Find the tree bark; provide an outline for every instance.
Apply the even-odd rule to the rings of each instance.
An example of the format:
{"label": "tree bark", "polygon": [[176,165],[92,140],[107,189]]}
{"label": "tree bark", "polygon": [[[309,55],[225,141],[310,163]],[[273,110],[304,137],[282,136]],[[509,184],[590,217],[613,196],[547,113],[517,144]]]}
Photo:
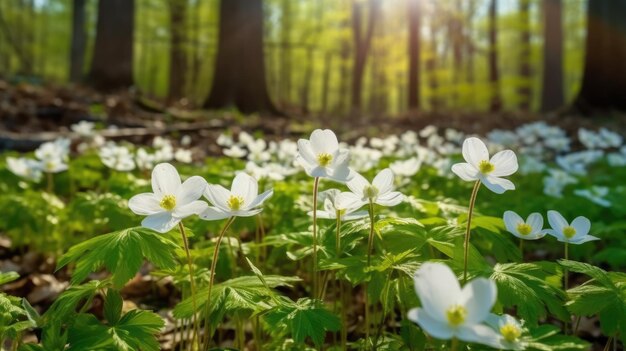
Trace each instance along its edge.
{"label": "tree bark", "polygon": [[362,89],[364,73],[374,31],[374,28],[376,24],[380,6],[380,0],[369,0],[369,13],[367,27],[365,33],[363,33],[362,23],[363,13],[362,3],[357,1],[353,2],[352,13],[354,41],[354,61],[352,81],[351,109],[353,115],[357,115],[361,112],[362,98]]}
{"label": "tree bark", "polygon": [[282,0],[282,5],[281,24],[280,26],[281,30],[280,34],[282,44],[280,47],[280,72],[279,89],[280,93],[279,98],[279,105],[285,106],[288,105],[291,99],[292,84],[291,75],[291,57],[290,53],[291,35],[291,22],[292,18],[291,11],[291,4],[292,0]]}
{"label": "tree bark", "polygon": [[184,45],[186,41],[186,28],[187,6],[186,0],[169,0],[170,30],[170,44],[169,85],[169,89],[168,96],[171,101],[177,100],[184,96],[186,82],[187,64],[187,57]]}
{"label": "tree bark", "polygon": [[563,77],[563,39],[562,16],[562,5],[561,0],[543,0],[544,24],[544,41],[543,76],[541,106],[541,110],[545,112],[555,110],[563,106],[564,102]]}
{"label": "tree bark", "polygon": [[135,7],[134,0],[99,0],[98,7],[97,32],[94,47],[93,58],[88,81],[95,88],[102,91],[109,91],[126,88],[133,84],[133,61],[134,13]]}
{"label": "tree bark", "polygon": [[574,107],[585,114],[590,114],[597,111],[615,110],[626,111],[626,59],[626,7],[626,3],[622,0],[590,0],[588,4],[587,17],[587,34],[583,78],[580,92],[574,103]]}
{"label": "tree bark", "polygon": [[409,52],[409,66],[408,89],[408,105],[409,111],[417,111],[420,107],[420,26],[420,0],[409,0],[408,5],[409,41],[408,40]]}
{"label": "tree bark", "polygon": [[85,10],[86,0],[73,0],[72,25],[72,31],[70,55],[70,67],[69,78],[71,82],[76,83],[80,82],[83,78],[84,58],[86,42],[86,34],[85,27],[86,15]]}
{"label": "tree bark", "polygon": [[530,109],[532,96],[532,76],[530,59],[531,61],[531,46],[530,42],[531,38],[530,25],[530,0],[520,0],[519,5],[520,34],[519,57],[519,75],[520,82],[518,88],[519,103],[518,105],[520,110],[527,111]]}
{"label": "tree bark", "polygon": [[491,0],[489,7],[488,22],[488,33],[489,49],[488,56],[489,78],[491,92],[490,107],[490,111],[495,112],[502,110],[502,102],[500,86],[500,81],[498,63],[497,38],[498,37],[497,22],[497,0]]}
{"label": "tree bark", "polygon": [[235,107],[244,113],[264,112],[274,114],[280,114],[271,101],[267,89],[265,71],[263,43],[263,0],[221,0],[220,5],[218,49],[211,92],[204,104],[204,108],[213,109],[219,109]]}

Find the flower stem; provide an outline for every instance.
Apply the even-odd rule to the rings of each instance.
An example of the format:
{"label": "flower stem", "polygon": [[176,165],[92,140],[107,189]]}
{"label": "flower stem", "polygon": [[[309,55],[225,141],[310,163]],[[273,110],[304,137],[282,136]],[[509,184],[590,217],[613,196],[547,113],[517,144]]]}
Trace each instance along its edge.
{"label": "flower stem", "polygon": [[[368,238],[367,255],[367,268],[369,268],[371,264],[371,256],[373,247],[374,235],[374,205],[372,200],[370,198],[369,204],[370,230]],[[368,292],[368,286],[367,281],[364,284],[364,291],[365,313],[365,342],[369,344],[370,326],[370,306]]]}
{"label": "flower stem", "polygon": [[211,265],[207,299],[205,311],[205,327],[204,329],[206,338],[204,344],[205,347],[201,349],[208,349],[210,342],[211,338],[210,331],[210,324],[209,317],[211,310],[210,304],[212,287],[213,287],[215,275],[215,271],[220,247],[221,242],[226,232],[235,219],[235,217],[230,217],[222,229],[218,236],[214,250]]}
{"label": "flower stem", "polygon": [[313,264],[312,272],[313,276],[312,277],[313,287],[312,296],[314,297],[318,296],[318,286],[319,282],[317,270],[317,247],[318,243],[317,232],[317,207],[318,197],[319,177],[315,177],[314,181],[313,196],[313,252],[312,256]]}
{"label": "flower stem", "polygon": [[[563,269],[564,281],[564,292],[566,293],[569,286],[569,273],[567,268],[566,267]],[[569,246],[567,242],[565,242],[564,247],[564,256],[565,260],[569,260]],[[564,334],[568,335],[567,334],[568,329],[569,321],[565,321],[564,324]],[[570,315],[569,317],[568,315],[568,319],[571,319]]]}
{"label": "flower stem", "polygon": [[470,238],[471,222],[477,194],[481,184],[480,180],[477,180],[474,185],[470,199],[470,202],[466,230],[464,244],[464,268],[463,281],[464,285],[467,281],[468,261]]}
{"label": "flower stem", "polygon": [[457,338],[453,338],[451,342],[451,345],[450,350],[453,351],[457,351],[459,343],[459,342]]}
{"label": "flower stem", "polygon": [[524,260],[524,239],[521,239],[520,237],[519,246],[520,253],[522,261],[523,262]]}
{"label": "flower stem", "polygon": [[[337,284],[336,285],[339,295],[339,307],[341,311],[341,330],[340,334],[341,342],[341,350],[346,350],[347,340],[347,318],[344,298],[344,290],[342,282],[339,278],[336,277]],[[341,216],[340,211],[336,211],[336,258],[339,259],[341,255],[340,233],[341,223]]]}
{"label": "flower stem", "polygon": [[187,235],[186,234],[182,221],[179,224],[179,228],[183,241],[184,249],[186,254],[189,273],[190,285],[192,301],[193,306],[194,310],[193,318],[194,336],[192,337],[191,344],[193,344],[197,337],[198,347],[200,347],[199,332],[199,327],[196,313],[197,309],[196,292],[195,286],[193,266],[192,259],[190,253]]}
{"label": "flower stem", "polygon": [[53,173],[49,172],[46,172],[47,187],[47,191],[48,193],[53,194],[54,192],[54,188]]}

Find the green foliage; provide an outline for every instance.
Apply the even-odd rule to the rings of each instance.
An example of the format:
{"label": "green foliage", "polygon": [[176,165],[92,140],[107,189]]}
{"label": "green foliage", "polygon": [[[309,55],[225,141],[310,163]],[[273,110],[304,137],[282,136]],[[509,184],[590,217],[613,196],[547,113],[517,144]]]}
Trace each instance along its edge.
{"label": "green foliage", "polygon": [[59,259],[57,270],[72,262],[77,263],[72,279],[72,284],[77,284],[86,279],[89,273],[98,271],[101,267],[105,267],[112,274],[111,279],[114,286],[121,287],[136,274],[143,262],[144,257],[159,267],[166,269],[175,269],[177,262],[173,254],[177,246],[158,233],[140,227],[136,227],[102,235],[86,241],[73,247]]}

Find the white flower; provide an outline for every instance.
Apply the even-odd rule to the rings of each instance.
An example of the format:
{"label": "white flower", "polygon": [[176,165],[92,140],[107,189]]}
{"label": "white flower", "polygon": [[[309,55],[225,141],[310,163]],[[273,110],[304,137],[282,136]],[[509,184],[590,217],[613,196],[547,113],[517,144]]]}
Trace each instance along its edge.
{"label": "white flower", "polygon": [[611,207],[611,202],[605,199],[609,192],[609,188],[601,186],[593,186],[589,189],[580,189],[574,190],[574,194],[588,199],[594,203],[601,206],[606,207]]}
{"label": "white flower", "polygon": [[[317,218],[330,219],[336,219],[338,213],[341,220],[346,221],[363,218],[368,216],[368,211],[357,211],[363,204],[353,202],[350,193],[341,192],[339,189],[330,189],[319,193],[320,199],[323,199],[324,205],[324,210],[317,210]],[[307,213],[312,217],[313,212]]]}
{"label": "white flower", "polygon": [[581,244],[586,242],[601,239],[588,234],[590,229],[591,223],[586,217],[581,216],[577,217],[569,224],[559,212],[552,210],[548,211],[548,212],[548,220],[552,228],[553,229],[547,230],[547,234],[554,236],[559,241],[572,244]]}
{"label": "white flower", "polygon": [[232,158],[239,158],[243,157],[247,154],[246,150],[237,145],[234,145],[227,149],[224,149],[223,152],[226,156],[228,156]]}
{"label": "white flower", "polygon": [[[148,153],[144,148],[139,148],[136,153],[135,157],[135,161],[138,168],[142,170],[152,169],[156,161],[156,157],[152,154]],[[126,168],[130,167],[130,163],[128,160],[124,160],[119,164],[125,164],[128,166]],[[114,162],[111,160],[107,160],[107,163],[114,165],[110,162]],[[118,166],[118,168],[123,168],[123,167]]]}
{"label": "white flower", "polygon": [[99,155],[103,163],[108,167],[118,171],[132,171],[135,167],[135,162],[132,154],[128,148],[124,146],[119,146],[112,142],[99,149]]}
{"label": "white flower", "polygon": [[41,161],[42,169],[44,172],[49,173],[58,173],[64,171],[68,169],[68,165],[60,158],[48,158],[50,159],[43,160]]}
{"label": "white flower", "polygon": [[336,135],[330,130],[325,130],[317,129],[310,135],[310,140],[302,139],[298,139],[298,154],[295,159],[305,170],[308,175],[313,177],[328,178],[340,182],[346,182],[352,177],[352,173],[348,166],[350,159],[348,150],[340,149]]}
{"label": "white flower", "polygon": [[40,181],[42,174],[42,164],[38,161],[32,159],[22,158],[7,157],[6,161],[7,163],[7,168],[14,174],[20,177],[28,179],[34,181]]}
{"label": "white flower", "polygon": [[527,240],[535,240],[544,237],[546,233],[543,229],[543,217],[538,213],[533,213],[529,215],[526,221],[525,221],[516,213],[512,211],[506,211],[503,216],[503,218],[507,231],[519,238]]}
{"label": "white flower", "polygon": [[418,324],[423,330],[434,338],[446,340],[456,338],[463,341],[483,344],[498,348],[500,343],[498,334],[487,326],[482,324],[488,316],[496,300],[497,294],[496,284],[492,281],[484,278],[476,278],[462,288],[452,270],[444,264],[427,262],[422,264],[414,276],[415,289],[423,307],[411,309],[408,314],[408,319]]}
{"label": "white flower", "polygon": [[354,172],[354,176],[347,184],[352,193],[344,195],[352,199],[351,200],[355,206],[357,205],[361,206],[370,203],[370,202],[384,206],[394,206],[400,203],[404,200],[404,195],[394,190],[394,174],[388,167],[379,172],[370,184],[363,176]]}
{"label": "white flower", "polygon": [[175,153],[174,157],[176,161],[183,163],[190,163],[194,160],[192,158],[192,154],[191,150],[185,149],[178,149]]}
{"label": "white flower", "polygon": [[499,316],[495,314],[489,314],[486,320],[487,324],[500,334],[501,338],[501,346],[497,347],[500,349],[515,350],[522,350],[527,346],[520,339],[524,330],[520,322],[519,322],[513,317],[507,314]]}
{"label": "white flower", "polygon": [[177,171],[171,164],[165,163],[160,163],[152,170],[152,185],[153,193],[144,193],[133,196],[129,201],[128,207],[136,214],[148,216],[142,222],[142,226],[164,233],[172,229],[183,219],[189,216],[200,213],[205,210],[208,206],[206,202],[199,200],[205,190],[207,183],[202,177],[196,176],[191,177],[181,184],[181,179]]}
{"label": "white flower", "polygon": [[269,190],[259,195],[258,194],[258,183],[256,179],[243,172],[238,172],[232,183],[230,191],[219,185],[209,184],[206,188],[204,195],[213,206],[208,207],[205,211],[200,214],[200,218],[206,220],[217,220],[232,217],[248,217],[258,214],[262,210],[260,207],[264,201],[273,195],[273,190]]}
{"label": "white flower", "polygon": [[74,132],[83,137],[89,137],[93,136],[94,132],[95,124],[96,123],[83,120],[75,124],[71,125],[71,128]]}
{"label": "white flower", "polygon": [[508,176],[516,172],[518,168],[517,158],[514,152],[510,150],[506,150],[496,153],[493,157],[489,158],[489,153],[485,144],[479,138],[471,137],[464,141],[462,149],[462,153],[466,163],[457,163],[452,166],[452,171],[462,179],[468,181],[473,181],[480,180],[487,188],[496,193],[500,194],[507,190],[514,190],[515,186],[511,181],[499,177]]}

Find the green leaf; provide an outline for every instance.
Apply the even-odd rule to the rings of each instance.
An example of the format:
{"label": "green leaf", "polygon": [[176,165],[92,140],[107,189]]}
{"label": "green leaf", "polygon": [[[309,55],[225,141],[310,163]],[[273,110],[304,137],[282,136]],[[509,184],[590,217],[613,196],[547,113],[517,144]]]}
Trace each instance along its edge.
{"label": "green leaf", "polygon": [[72,262],[76,262],[76,268],[71,280],[72,284],[77,284],[86,279],[89,273],[95,272],[104,267],[112,274],[112,281],[115,287],[121,287],[129,280],[135,276],[141,265],[144,257],[159,267],[166,269],[174,269],[177,264],[174,254],[177,245],[155,232],[141,227],[136,227],[99,236],[72,247],[59,261],[57,270]]}
{"label": "green leaf", "polygon": [[123,300],[120,294],[117,290],[109,288],[107,292],[106,298],[104,304],[104,316],[110,325],[114,325],[118,322],[122,312]]}
{"label": "green leaf", "polygon": [[104,350],[115,350],[111,336],[106,325],[101,324],[95,316],[90,314],[79,314],[75,316],[74,321],[68,332],[68,340],[69,346],[68,351],[78,351],[91,350],[95,351]]}
{"label": "green leaf", "polygon": [[132,310],[127,313],[110,329],[110,333],[113,339],[113,342],[119,350],[131,350],[160,351],[159,343],[156,337],[165,324],[162,318],[153,312],[137,310]]}
{"label": "green leaf", "polygon": [[2,285],[13,281],[18,279],[19,278],[19,274],[16,272],[6,272],[4,273],[0,272],[0,285]]}
{"label": "green leaf", "polygon": [[285,332],[291,335],[296,343],[304,343],[309,336],[317,346],[322,345],[327,331],[336,331],[340,329],[341,323],[339,318],[324,308],[321,301],[305,298],[301,298],[297,302],[279,306],[268,312],[265,316],[266,321],[271,325],[279,327]]}
{"label": "green leaf", "polygon": [[34,326],[39,326],[40,324],[41,317],[37,311],[33,308],[26,298],[22,298],[22,306],[26,314],[28,319],[32,324]]}
{"label": "green leaf", "polygon": [[111,283],[94,280],[82,285],[72,286],[60,295],[44,315],[48,319],[62,321],[69,319],[70,314],[74,313],[81,302],[83,302],[83,305],[88,304],[96,293],[101,289],[107,288]]}

